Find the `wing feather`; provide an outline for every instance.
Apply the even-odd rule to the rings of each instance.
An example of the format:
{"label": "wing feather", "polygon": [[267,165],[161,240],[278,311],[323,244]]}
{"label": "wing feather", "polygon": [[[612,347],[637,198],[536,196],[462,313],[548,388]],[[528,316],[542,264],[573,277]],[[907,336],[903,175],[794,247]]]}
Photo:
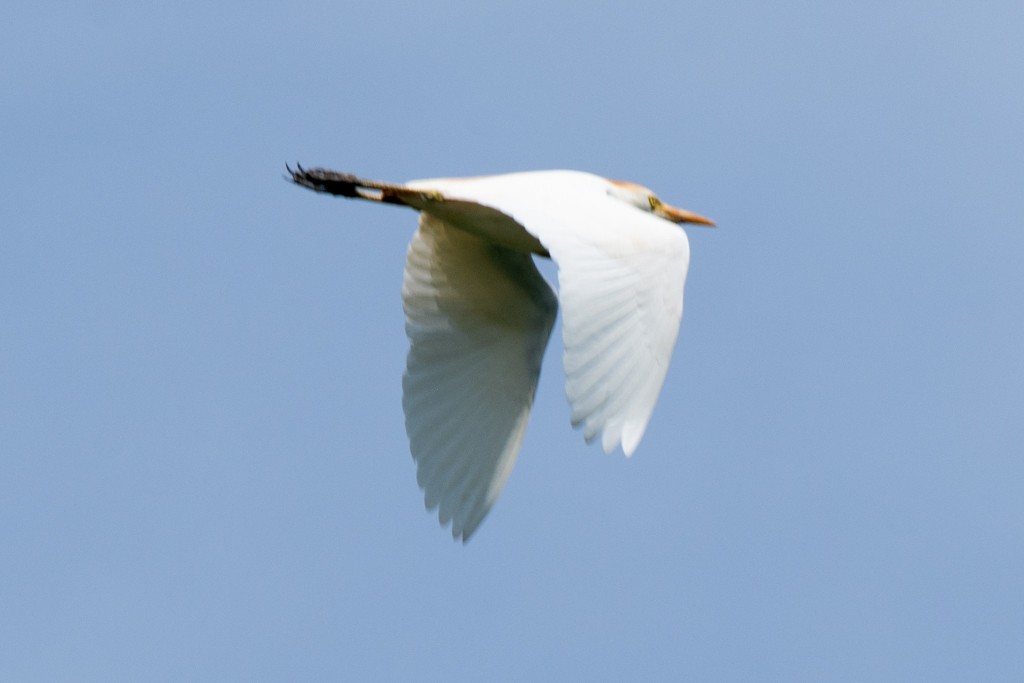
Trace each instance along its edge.
{"label": "wing feather", "polygon": [[453,537],[467,540],[491,508],[506,481],[519,450],[536,387],[542,357],[558,306],[549,286],[540,275],[528,253],[497,246],[423,212],[418,230],[410,243],[402,292],[410,347],[403,384],[403,402],[410,445],[428,510],[437,507],[441,524],[451,521]]}
{"label": "wing feather", "polygon": [[[683,231],[662,221],[671,232],[664,233],[664,243],[659,250],[637,249],[625,238],[619,245],[596,246],[581,239],[565,240],[561,245],[548,244],[554,258],[559,265],[560,297],[563,309],[567,394],[575,419],[591,437],[603,431],[602,447],[608,453],[620,443],[627,456],[632,453],[645,430],[665,378],[678,331],[682,308],[683,288],[689,249]],[[585,253],[584,267],[577,267],[576,255]],[[621,297],[622,287],[633,294],[629,297]],[[625,354],[632,362],[630,368],[625,367]],[[602,357],[609,362],[593,362]]]}

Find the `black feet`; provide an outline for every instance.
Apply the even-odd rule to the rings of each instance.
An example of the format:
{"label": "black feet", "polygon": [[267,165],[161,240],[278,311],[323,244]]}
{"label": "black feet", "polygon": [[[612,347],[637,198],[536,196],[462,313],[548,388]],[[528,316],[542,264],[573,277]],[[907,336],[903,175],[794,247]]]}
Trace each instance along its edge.
{"label": "black feet", "polygon": [[352,198],[361,198],[362,196],[357,190],[361,187],[366,187],[368,183],[354,175],[341,173],[321,168],[305,169],[297,163],[295,171],[286,164],[286,169],[292,182],[317,192]]}

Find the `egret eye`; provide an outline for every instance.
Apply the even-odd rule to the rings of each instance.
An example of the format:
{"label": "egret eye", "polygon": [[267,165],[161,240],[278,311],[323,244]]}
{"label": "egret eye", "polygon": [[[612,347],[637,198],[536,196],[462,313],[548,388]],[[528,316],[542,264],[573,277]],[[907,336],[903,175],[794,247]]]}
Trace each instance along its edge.
{"label": "egret eye", "polygon": [[648,196],[648,201],[651,212],[652,211],[656,210],[662,203],[657,197],[652,194]]}

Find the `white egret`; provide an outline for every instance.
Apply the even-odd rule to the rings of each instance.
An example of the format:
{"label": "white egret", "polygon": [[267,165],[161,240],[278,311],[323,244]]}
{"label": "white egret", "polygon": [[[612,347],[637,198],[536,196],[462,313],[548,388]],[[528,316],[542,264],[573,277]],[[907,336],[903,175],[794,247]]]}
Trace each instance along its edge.
{"label": "white egret", "polygon": [[557,300],[530,255],[550,256],[557,265],[563,320],[566,389],[573,426],[582,426],[587,443],[599,437],[606,453],[620,445],[626,456],[632,455],[643,435],[666,376],[681,317],[689,253],[687,234],[672,223],[715,224],[705,217],[667,205],[645,187],[576,171],[543,171],[479,177],[420,180],[401,185],[378,182],[323,169],[287,169],[295,183],[318,192],[410,207],[420,212],[419,226],[409,245],[402,292],[410,348],[402,386],[406,428],[428,510],[438,506],[441,525],[451,522],[453,538],[467,540],[496,501],[518,454],[537,385],[542,357],[556,316]]}

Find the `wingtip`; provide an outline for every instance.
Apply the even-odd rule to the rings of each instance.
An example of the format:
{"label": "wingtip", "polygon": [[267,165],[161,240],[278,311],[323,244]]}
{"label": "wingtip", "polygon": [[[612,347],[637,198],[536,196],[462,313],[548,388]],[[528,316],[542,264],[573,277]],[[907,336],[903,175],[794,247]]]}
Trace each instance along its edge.
{"label": "wingtip", "polygon": [[639,425],[627,424],[623,430],[622,437],[622,449],[624,454],[627,458],[631,457],[638,447],[644,435],[647,426],[646,422]]}

